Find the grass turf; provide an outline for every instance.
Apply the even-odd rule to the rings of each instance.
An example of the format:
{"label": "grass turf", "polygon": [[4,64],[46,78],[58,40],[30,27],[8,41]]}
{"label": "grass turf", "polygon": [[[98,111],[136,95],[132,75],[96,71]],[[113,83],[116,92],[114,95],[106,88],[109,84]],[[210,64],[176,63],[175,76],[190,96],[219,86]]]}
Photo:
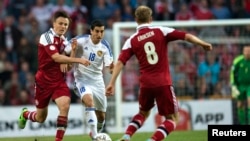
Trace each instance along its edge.
{"label": "grass turf", "polygon": [[[170,134],[164,141],[207,141],[207,130],[203,130],[205,131],[175,131]],[[1,138],[0,136],[0,141],[53,141],[54,139],[54,137],[36,136],[34,137],[24,137],[6,138]],[[63,141],[91,141],[88,135],[65,135],[65,136]],[[142,132],[138,132],[132,137],[131,141],[144,141],[152,135],[152,133]],[[123,135],[121,134],[111,134],[111,133],[109,134],[112,139],[112,141],[116,141],[118,139]]]}

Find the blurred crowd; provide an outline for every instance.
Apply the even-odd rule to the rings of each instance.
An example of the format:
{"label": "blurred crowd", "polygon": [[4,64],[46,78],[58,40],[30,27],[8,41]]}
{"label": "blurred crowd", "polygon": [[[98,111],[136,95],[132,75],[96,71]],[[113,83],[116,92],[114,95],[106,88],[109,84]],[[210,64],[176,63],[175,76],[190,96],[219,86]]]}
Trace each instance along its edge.
{"label": "blurred crowd", "polygon": [[[34,77],[37,67],[37,43],[40,35],[51,27],[51,17],[53,13],[58,10],[65,10],[71,16],[72,20],[69,31],[66,35],[69,39],[77,35],[89,32],[89,23],[94,19],[100,19],[106,22],[106,33],[105,38],[112,44],[112,26],[114,22],[119,22],[134,21],[133,12],[138,5],[147,5],[153,9],[154,15],[154,20],[159,21],[190,20],[231,19],[250,18],[250,0],[1,0],[0,3],[0,105],[17,105],[34,104]],[[171,71],[177,95],[188,95],[195,99],[205,98],[212,94],[230,95],[229,72],[233,57],[240,53],[240,44],[215,44],[213,53],[206,54],[196,46],[178,42],[174,42],[169,45],[170,52],[169,58],[171,66]],[[136,101],[138,93],[138,72],[137,63],[134,59],[127,64],[122,75],[123,93],[123,101]],[[244,27],[222,28],[224,27],[202,28],[190,28],[182,29],[203,37],[233,37],[235,38],[244,36],[245,37],[250,35],[250,27],[244,25]],[[66,79],[71,89],[72,87],[73,77],[72,72],[68,72]],[[72,104],[79,101],[72,92]]]}

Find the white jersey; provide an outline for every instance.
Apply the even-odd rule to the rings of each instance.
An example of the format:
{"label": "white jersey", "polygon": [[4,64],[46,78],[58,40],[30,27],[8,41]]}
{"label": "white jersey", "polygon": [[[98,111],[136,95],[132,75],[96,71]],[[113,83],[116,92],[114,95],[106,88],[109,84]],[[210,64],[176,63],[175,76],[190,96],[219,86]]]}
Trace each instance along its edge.
{"label": "white jersey", "polygon": [[[75,79],[82,79],[90,81],[90,80],[94,80],[103,79],[103,75],[102,71],[104,66],[109,66],[113,61],[113,57],[111,49],[109,43],[105,40],[101,40],[101,42],[95,45],[92,41],[90,37],[90,35],[81,35],[83,36],[79,36],[75,37],[77,38],[78,47],[76,51],[76,57],[79,58],[85,58],[89,60],[91,62],[89,66],[85,66],[81,64],[75,64],[73,70],[74,68],[74,75]],[[65,48],[65,53],[69,54],[71,50],[71,46],[70,45]]]}
{"label": "white jersey", "polygon": [[[105,95],[105,86],[103,78],[103,67],[106,66],[110,66],[110,65],[113,61],[113,57],[111,49],[109,43],[105,40],[103,40],[99,43],[95,45],[92,41],[90,37],[90,35],[84,35],[82,36],[78,36],[76,37],[78,45],[76,52],[76,57],[79,58],[85,58],[89,60],[90,61],[90,65],[89,66],[85,66],[78,63],[74,63],[74,79],[75,77],[74,90],[75,94],[82,99],[82,97],[86,94],[92,94],[93,96],[95,106],[96,110],[106,112],[107,104],[107,99]],[[67,45],[66,49],[65,47],[65,51],[68,55],[71,51],[71,45]]]}

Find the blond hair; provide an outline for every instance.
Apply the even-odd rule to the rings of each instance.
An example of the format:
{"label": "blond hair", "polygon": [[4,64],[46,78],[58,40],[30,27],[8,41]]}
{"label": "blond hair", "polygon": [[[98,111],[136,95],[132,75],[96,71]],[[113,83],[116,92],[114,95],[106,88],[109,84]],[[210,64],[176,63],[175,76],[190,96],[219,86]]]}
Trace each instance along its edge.
{"label": "blond hair", "polygon": [[152,9],[144,5],[142,5],[138,7],[137,8],[135,11],[135,17],[138,23],[146,23],[150,22],[152,15]]}

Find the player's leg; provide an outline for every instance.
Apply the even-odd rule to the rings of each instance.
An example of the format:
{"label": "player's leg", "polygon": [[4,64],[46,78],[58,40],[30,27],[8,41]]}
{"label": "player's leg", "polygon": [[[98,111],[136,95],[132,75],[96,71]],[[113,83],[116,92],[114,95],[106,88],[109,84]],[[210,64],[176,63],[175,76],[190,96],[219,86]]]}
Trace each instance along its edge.
{"label": "player's leg", "polygon": [[249,126],[250,124],[250,87],[248,87],[247,92],[247,104],[246,102],[247,110],[247,122]]}
{"label": "player's leg", "polygon": [[[97,118],[95,112],[96,109],[95,106],[93,98],[93,93],[91,87],[88,85],[87,87],[84,83],[80,82],[76,82],[74,85],[74,90],[75,94],[79,96],[80,97],[82,102],[85,106],[85,119],[87,124],[90,129],[90,135],[92,139],[96,136],[98,132],[97,131]],[[88,84],[90,83],[89,81]]]}
{"label": "player's leg", "polygon": [[97,110],[95,111],[97,118],[97,122],[98,120],[97,125],[97,129],[98,133],[102,132],[104,128],[105,120],[105,116],[106,112],[101,111]]}
{"label": "player's leg", "polygon": [[36,111],[30,111],[26,108],[23,108],[19,117],[18,121],[18,125],[20,129],[24,129],[26,125],[28,119],[29,120],[33,122],[36,122],[43,123],[46,119],[48,111],[48,106],[50,99],[50,89],[47,89],[42,91],[41,87],[35,87],[36,94],[35,95]]}
{"label": "player's leg", "polygon": [[154,94],[155,88],[142,88],[140,89],[139,98],[139,102],[140,108],[139,113],[138,113],[135,115],[133,117],[126,129],[125,133],[122,137],[122,138],[117,141],[130,141],[130,138],[134,135],[137,130],[141,128],[146,120],[150,113],[151,108],[154,106]]}
{"label": "player's leg", "polygon": [[246,103],[246,99],[247,99],[246,95],[246,91],[244,91],[245,87],[239,87],[240,94],[237,98],[237,104],[236,108],[237,106],[237,111],[238,123],[241,125],[245,125],[246,123],[246,105],[245,107]]}
{"label": "player's leg", "polygon": [[107,97],[105,95],[105,87],[104,82],[99,82],[94,84],[97,89],[92,88],[93,92],[93,97],[96,110],[95,113],[96,111],[97,121],[98,121],[97,126],[97,130],[100,134],[101,131],[102,133],[104,128],[105,122],[106,113],[107,107]]}
{"label": "player's leg", "polygon": [[155,141],[162,140],[163,140],[175,129],[177,120],[178,118],[178,105],[173,88],[172,86],[161,86],[163,87],[159,87],[158,90],[156,97],[156,101],[159,114],[165,117],[165,121],[164,121],[158,126],[156,130],[153,134],[151,138],[149,140]]}
{"label": "player's leg", "polygon": [[70,101],[71,101],[70,97],[70,93],[69,89],[65,83],[62,83],[54,92],[52,96],[52,99],[56,104],[58,108],[59,112],[59,114],[57,118],[57,129],[55,139],[55,141],[62,141],[67,127],[68,119],[68,114],[70,106]]}

